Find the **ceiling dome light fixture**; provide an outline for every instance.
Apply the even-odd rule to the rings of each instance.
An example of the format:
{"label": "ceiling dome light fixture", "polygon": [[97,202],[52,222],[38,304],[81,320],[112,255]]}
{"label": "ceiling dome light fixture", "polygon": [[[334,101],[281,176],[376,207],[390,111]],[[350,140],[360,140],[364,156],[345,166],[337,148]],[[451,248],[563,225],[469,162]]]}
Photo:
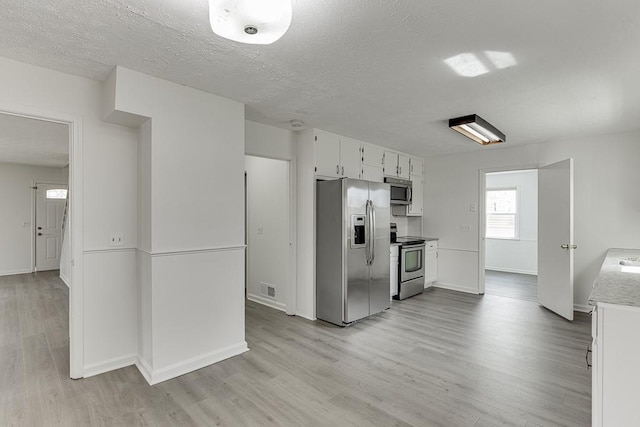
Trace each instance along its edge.
{"label": "ceiling dome light fixture", "polygon": [[213,31],[218,35],[234,41],[251,44],[270,44],[281,38],[286,32],[290,26],[292,18],[292,0],[209,0],[210,23]]}

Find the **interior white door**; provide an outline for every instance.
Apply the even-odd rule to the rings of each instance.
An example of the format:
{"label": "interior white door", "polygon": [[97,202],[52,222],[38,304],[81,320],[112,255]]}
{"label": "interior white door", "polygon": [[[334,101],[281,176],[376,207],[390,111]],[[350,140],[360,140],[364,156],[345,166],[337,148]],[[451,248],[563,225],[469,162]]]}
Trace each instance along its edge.
{"label": "interior white door", "polygon": [[60,268],[60,259],[62,240],[62,222],[66,198],[67,185],[37,183],[35,210],[36,225],[35,230],[35,266],[37,271],[55,270]]}
{"label": "interior white door", "polygon": [[573,253],[574,247],[573,224],[574,209],[573,200],[573,158],[540,167],[538,173],[538,297],[538,303],[569,320],[573,320]]}

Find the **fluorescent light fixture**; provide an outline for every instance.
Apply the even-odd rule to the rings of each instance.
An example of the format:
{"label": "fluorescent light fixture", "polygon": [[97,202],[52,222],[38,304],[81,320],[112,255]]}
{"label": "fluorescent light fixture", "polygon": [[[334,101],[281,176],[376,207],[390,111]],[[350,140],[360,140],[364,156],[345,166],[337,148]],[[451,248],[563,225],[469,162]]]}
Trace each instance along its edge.
{"label": "fluorescent light fixture", "polygon": [[292,18],[292,5],[291,0],[209,0],[209,9],[211,29],[218,35],[237,42],[252,44],[270,44],[281,38],[286,32],[290,26]]}
{"label": "fluorescent light fixture", "polygon": [[486,145],[505,142],[507,137],[499,130],[482,118],[475,114],[471,115],[455,118],[449,120],[449,127],[469,138],[482,145]]}

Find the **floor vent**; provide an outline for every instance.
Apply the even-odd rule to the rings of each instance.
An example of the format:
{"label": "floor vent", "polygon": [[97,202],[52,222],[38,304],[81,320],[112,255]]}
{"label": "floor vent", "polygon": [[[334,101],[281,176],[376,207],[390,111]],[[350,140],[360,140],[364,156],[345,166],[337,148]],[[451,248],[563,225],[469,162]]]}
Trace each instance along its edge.
{"label": "floor vent", "polygon": [[276,286],[271,284],[260,282],[261,288],[261,294],[266,297],[274,299],[276,299]]}

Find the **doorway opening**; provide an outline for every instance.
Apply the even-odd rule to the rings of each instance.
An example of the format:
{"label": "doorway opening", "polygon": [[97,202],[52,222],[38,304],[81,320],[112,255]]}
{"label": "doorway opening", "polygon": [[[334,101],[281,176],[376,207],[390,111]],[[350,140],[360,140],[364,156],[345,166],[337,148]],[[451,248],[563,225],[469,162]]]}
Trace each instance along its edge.
{"label": "doorway opening", "polygon": [[[70,348],[79,346],[71,322],[72,255],[71,211],[69,185],[72,181],[71,153],[78,142],[77,123],[72,120],[57,120],[3,109],[0,114],[0,197],[9,209],[0,210],[0,216],[3,226],[0,232],[0,285],[10,307],[12,298],[16,299],[15,310],[9,310],[6,326],[17,328],[10,333],[19,338],[10,343],[22,357],[12,362],[23,365],[21,370],[17,365],[10,368],[23,372],[28,379],[46,375],[62,378],[81,378],[81,361]],[[28,361],[38,357],[38,370],[29,369]],[[47,350],[34,352],[35,345],[46,344]]]}
{"label": "doorway opening", "polygon": [[291,314],[295,314],[295,300],[293,295],[295,283],[294,274],[295,255],[293,243],[294,237],[292,198],[291,161],[251,156],[245,156],[245,221],[246,265],[245,286],[247,299]]}
{"label": "doorway opening", "polygon": [[484,234],[484,293],[533,302],[537,302],[538,252],[538,169],[519,169],[484,173]]}

